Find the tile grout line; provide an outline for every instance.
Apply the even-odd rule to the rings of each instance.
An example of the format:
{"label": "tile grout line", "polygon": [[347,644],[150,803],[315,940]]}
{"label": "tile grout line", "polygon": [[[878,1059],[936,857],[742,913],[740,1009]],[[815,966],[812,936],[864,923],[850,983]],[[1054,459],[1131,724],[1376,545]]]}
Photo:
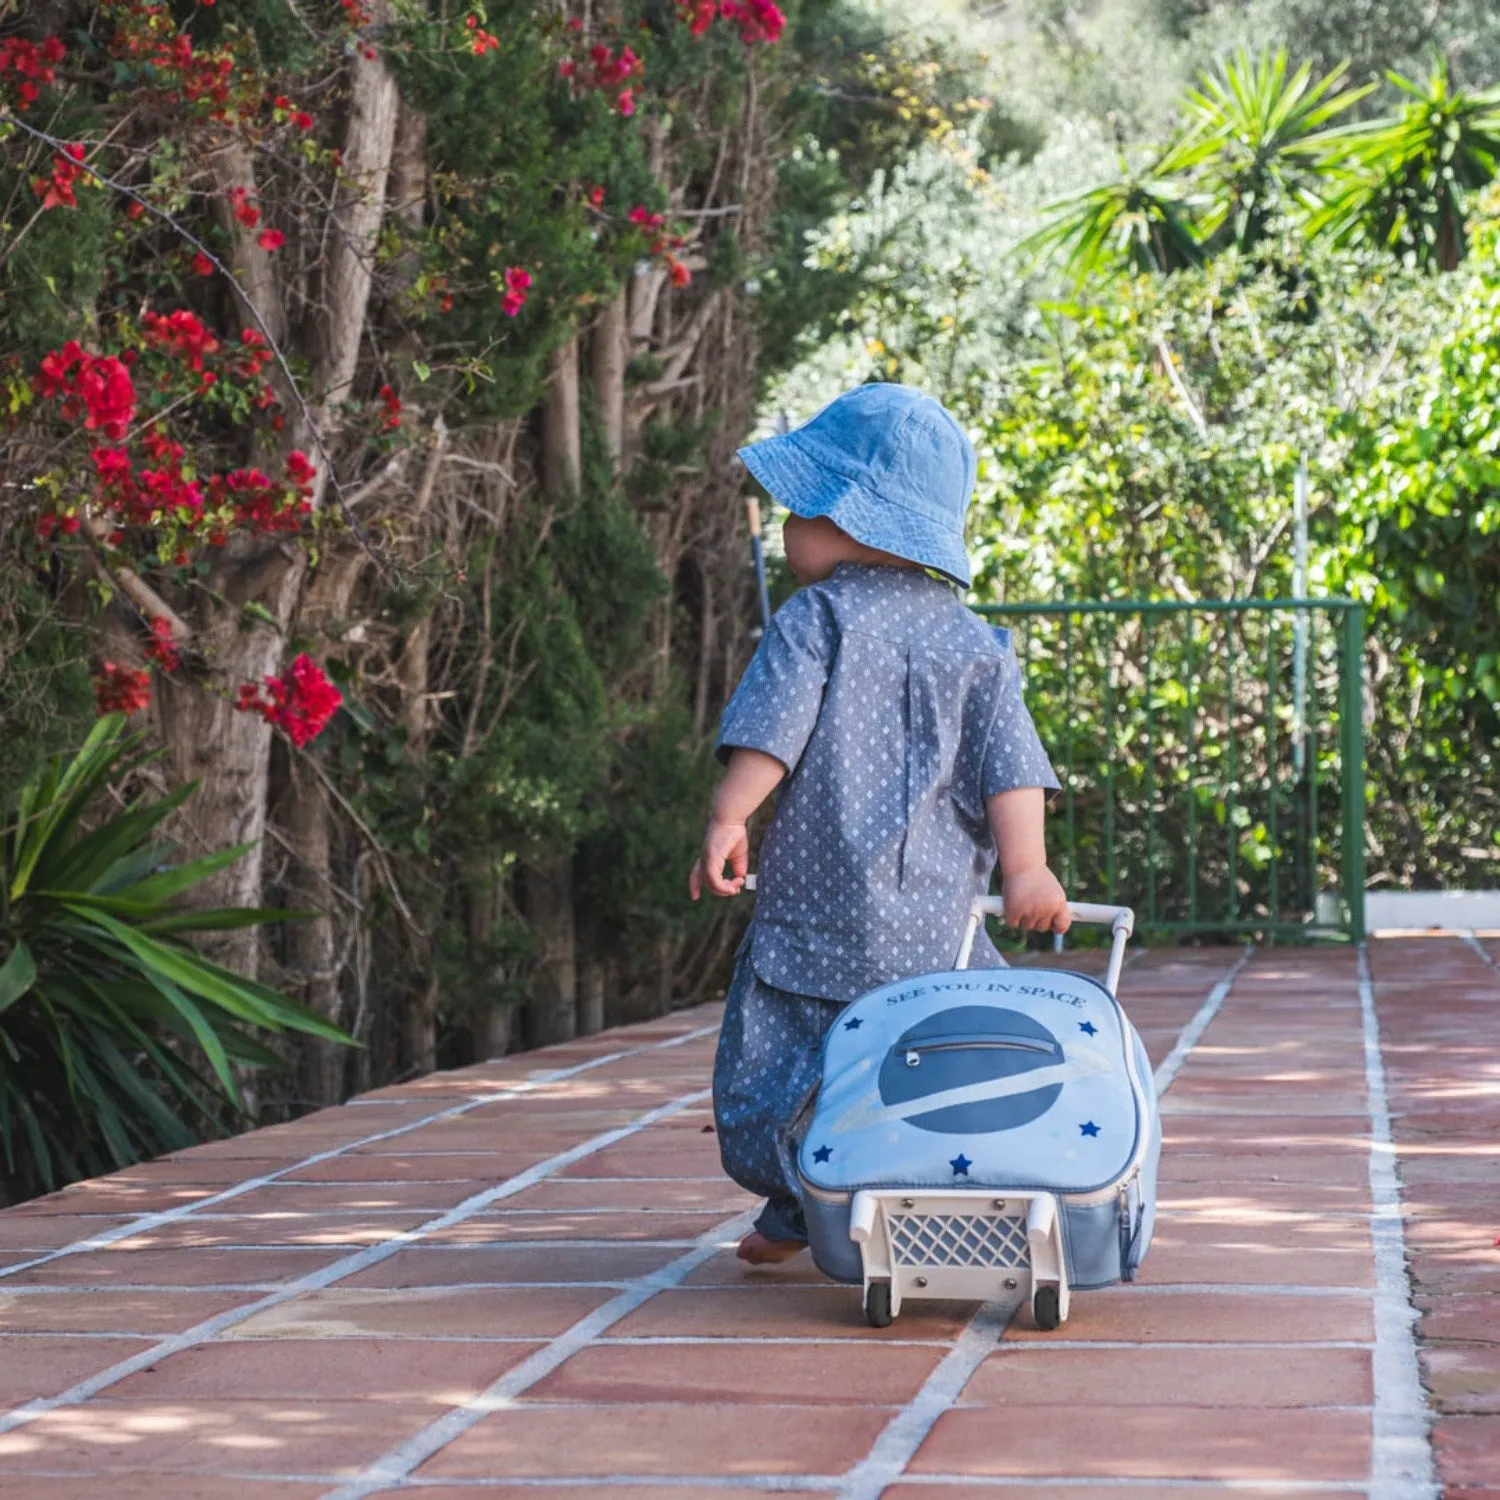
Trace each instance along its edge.
{"label": "tile grout line", "polygon": [[109,1230],[52,1250],[27,1262],[0,1268],[0,1280],[73,1254],[103,1249],[116,1242],[187,1218],[210,1206],[232,1200],[248,1192],[277,1182],[283,1176],[345,1155],[367,1145],[409,1134],[427,1125],[461,1116],[483,1105],[527,1097],[535,1091],[599,1067],[643,1053],[677,1046],[716,1032],[718,1025],[696,1028],[671,1039],[615,1052],[511,1086],[494,1094],[471,1097],[464,1102],[414,1121],[307,1156],[274,1171],[243,1181],[220,1192],[173,1209],[145,1213]]}
{"label": "tile grout line", "polygon": [[307,1292],[320,1290],[385,1260],[424,1236],[465,1221],[495,1203],[529,1188],[564,1167],[702,1102],[711,1091],[697,1090],[645,1113],[632,1123],[606,1131],[477,1194],[412,1230],[404,1231],[291,1282],[255,1302],[216,1315],[90,1377],[55,1396],[35,1399],[0,1415],[0,1433],[11,1431],[56,1408],[80,1404],[129,1376],[181,1351],[210,1341],[223,1332]]}
{"label": "tile grout line", "polygon": [[1372,1440],[1369,1500],[1436,1500],[1438,1492],[1430,1435],[1430,1415],[1418,1365],[1415,1328],[1419,1315],[1411,1302],[1405,1259],[1401,1200],[1378,1019],[1367,945],[1358,945],[1358,968],[1368,1105],[1372,1132],[1369,1165],[1375,1271]]}
{"label": "tile grout line", "polygon": [[[948,1355],[937,1366],[910,1401],[904,1405],[882,1431],[866,1458],[847,1472],[838,1491],[839,1500],[879,1500],[888,1487],[904,1479],[909,1465],[941,1416],[951,1408],[977,1368],[996,1346],[1022,1299],[1002,1299],[984,1304],[965,1328]],[[1220,1010],[1235,981],[1251,957],[1253,945],[1246,945],[1235,964],[1219,979],[1178,1036],[1175,1044],[1152,1077],[1158,1098],[1166,1092],[1190,1052]]]}
{"label": "tile grout line", "polygon": [[588,1314],[496,1380],[480,1394],[465,1401],[366,1465],[358,1476],[327,1492],[323,1500],[360,1500],[376,1492],[406,1487],[414,1470],[488,1416],[512,1408],[520,1396],[661,1291],[677,1286],[695,1269],[719,1252],[726,1240],[744,1234],[751,1226],[754,1216],[748,1210],[724,1221],[696,1239],[692,1249],[656,1270],[634,1279],[616,1297]]}

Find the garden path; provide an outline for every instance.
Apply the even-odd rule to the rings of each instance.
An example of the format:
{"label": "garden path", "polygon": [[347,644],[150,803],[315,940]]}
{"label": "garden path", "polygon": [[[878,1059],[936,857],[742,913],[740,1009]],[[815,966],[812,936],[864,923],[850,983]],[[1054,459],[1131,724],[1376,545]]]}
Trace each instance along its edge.
{"label": "garden path", "polygon": [[895,1500],[1349,1493],[1387,1500],[1500,1500],[1500,946],[1452,936],[1372,942],[1364,959],[1352,950],[1161,950],[1133,960],[1121,990],[1159,1069],[1166,1135],[1157,1241],[1138,1284],[1079,1296],[1062,1331],[1041,1335],[1003,1308],[917,1302],[882,1332],[866,1327],[852,1291],[824,1283],[806,1264],[755,1273],[731,1254],[753,1204],[720,1175],[707,1093],[716,1007],[379,1091],[298,1121],[181,1153],[0,1213],[0,1491],[10,1500],[288,1500],[410,1492],[427,1500],[524,1493],[562,1500],[741,1500],[767,1493]]}

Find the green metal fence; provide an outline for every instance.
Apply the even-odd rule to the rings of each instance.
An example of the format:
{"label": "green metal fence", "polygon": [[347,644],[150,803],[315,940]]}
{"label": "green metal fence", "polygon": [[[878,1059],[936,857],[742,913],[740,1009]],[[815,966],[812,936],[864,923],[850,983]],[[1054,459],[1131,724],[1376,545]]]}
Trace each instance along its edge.
{"label": "green metal fence", "polygon": [[1074,898],[1131,903],[1142,926],[1165,932],[1282,937],[1364,937],[1363,607],[1350,600],[1274,600],[980,605],[980,611],[1013,630],[1030,707],[1065,785],[1052,822],[1056,867]]}

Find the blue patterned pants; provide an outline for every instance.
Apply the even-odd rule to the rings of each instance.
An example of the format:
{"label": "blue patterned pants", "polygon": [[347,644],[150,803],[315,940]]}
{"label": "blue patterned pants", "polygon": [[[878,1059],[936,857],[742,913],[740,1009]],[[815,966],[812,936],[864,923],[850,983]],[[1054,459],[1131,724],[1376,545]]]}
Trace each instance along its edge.
{"label": "blue patterned pants", "polygon": [[713,1091],[717,1131],[724,1170],[737,1184],[768,1199],[755,1225],[768,1239],[807,1241],[807,1231],[798,1189],[796,1125],[820,1084],[822,1038],[845,1005],[841,1002],[797,994],[770,986],[755,975],[747,945],[740,953],[727,997],[714,1068]]}

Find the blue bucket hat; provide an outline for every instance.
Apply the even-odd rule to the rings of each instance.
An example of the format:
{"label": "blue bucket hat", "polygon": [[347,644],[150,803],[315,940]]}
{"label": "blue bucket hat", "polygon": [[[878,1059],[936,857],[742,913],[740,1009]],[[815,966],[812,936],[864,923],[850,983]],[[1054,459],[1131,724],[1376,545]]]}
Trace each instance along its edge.
{"label": "blue bucket hat", "polygon": [[891,382],[863,385],[838,397],[800,429],[739,449],[739,457],[772,497],[795,514],[809,518],[826,516],[859,542],[944,573],[967,589],[972,578],[964,538],[964,517],[974,487],[977,465],[972,445],[953,417],[936,400],[913,388]]}

